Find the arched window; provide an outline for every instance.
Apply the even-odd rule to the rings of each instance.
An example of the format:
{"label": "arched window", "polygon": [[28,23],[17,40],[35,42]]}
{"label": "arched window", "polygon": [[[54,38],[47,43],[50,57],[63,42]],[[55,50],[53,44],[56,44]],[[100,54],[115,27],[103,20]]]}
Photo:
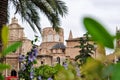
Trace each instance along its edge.
{"label": "arched window", "polygon": [[48,42],[52,42],[53,40],[53,36],[52,31],[49,31],[48,33],[47,40]]}
{"label": "arched window", "polygon": [[60,57],[57,57],[57,61],[60,65]]}
{"label": "arched window", "polygon": [[47,37],[45,35],[43,38],[43,42],[46,42]]}
{"label": "arched window", "polygon": [[44,58],[41,62],[41,65],[44,65],[45,64],[45,60]]}
{"label": "arched window", "polygon": [[41,65],[45,64],[43,63],[45,62],[41,61]]}
{"label": "arched window", "polygon": [[48,42],[52,42],[53,40],[53,35],[48,35],[47,39],[48,37]]}
{"label": "arched window", "polygon": [[11,76],[17,76],[17,72],[13,69],[11,72]]}
{"label": "arched window", "polygon": [[59,41],[59,37],[60,38],[58,34],[56,34],[55,37],[55,41]]}

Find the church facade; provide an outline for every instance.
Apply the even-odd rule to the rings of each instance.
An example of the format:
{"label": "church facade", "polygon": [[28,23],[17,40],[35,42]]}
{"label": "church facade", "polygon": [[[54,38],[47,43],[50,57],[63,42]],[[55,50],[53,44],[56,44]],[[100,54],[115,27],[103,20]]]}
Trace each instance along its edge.
{"label": "church facade", "polygon": [[13,43],[17,41],[21,41],[22,42],[22,46],[15,51],[14,51],[10,54],[8,54],[5,58],[4,62],[7,64],[10,64],[11,66],[11,68],[6,70],[4,73],[5,76],[10,76],[11,75],[11,71],[14,70],[17,72],[18,72],[20,67],[19,60],[19,55],[27,53],[32,47],[31,41],[24,36],[24,31],[23,30],[25,29],[18,24],[18,20],[14,17],[15,18],[12,18],[11,24],[8,25],[9,31],[8,42],[8,46]]}

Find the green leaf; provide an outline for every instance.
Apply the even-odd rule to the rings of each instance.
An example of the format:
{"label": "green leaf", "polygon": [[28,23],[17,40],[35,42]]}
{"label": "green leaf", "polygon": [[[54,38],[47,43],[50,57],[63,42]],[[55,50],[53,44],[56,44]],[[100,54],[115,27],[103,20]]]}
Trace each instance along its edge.
{"label": "green leaf", "polygon": [[107,78],[109,76],[110,77],[114,70],[114,64],[109,64],[106,66],[104,66],[102,74],[103,78]]}
{"label": "green leaf", "polygon": [[18,50],[16,49],[22,45],[22,42],[17,41],[19,42],[14,42],[14,43],[10,45],[6,48],[3,50],[3,55],[5,55],[10,54],[8,53]]}
{"label": "green leaf", "polygon": [[120,80],[120,63],[118,63],[114,65],[114,67],[113,71],[111,75],[111,80]]}
{"label": "green leaf", "polygon": [[0,71],[2,71],[6,69],[9,69],[10,67],[10,66],[6,64],[1,64],[0,62]]}
{"label": "green leaf", "polygon": [[3,75],[0,75],[0,80],[5,80]]}
{"label": "green leaf", "polygon": [[100,24],[100,23],[93,19],[88,17],[85,17],[83,21],[85,27],[88,32],[93,38],[94,40],[103,45],[109,48],[114,48],[113,41],[113,39],[114,41],[113,36],[111,36],[103,26],[103,25]]}
{"label": "green leaf", "polygon": [[6,46],[8,42],[8,27],[7,26],[3,26],[2,31],[2,42],[4,46]]}

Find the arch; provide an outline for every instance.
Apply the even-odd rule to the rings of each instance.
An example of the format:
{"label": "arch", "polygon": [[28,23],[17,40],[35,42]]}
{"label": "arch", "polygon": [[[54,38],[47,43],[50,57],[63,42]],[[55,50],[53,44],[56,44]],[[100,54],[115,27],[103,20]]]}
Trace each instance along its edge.
{"label": "arch", "polygon": [[60,57],[57,57],[57,61],[60,65]]}
{"label": "arch", "polygon": [[52,35],[52,31],[50,29],[48,32],[49,35]]}
{"label": "arch", "polygon": [[55,41],[60,41],[60,37],[59,34],[56,34],[55,37]]}
{"label": "arch", "polygon": [[52,42],[53,40],[53,33],[50,29],[48,32],[47,39],[48,42]]}
{"label": "arch", "polygon": [[41,65],[45,64],[43,63],[45,62],[41,61]]}
{"label": "arch", "polygon": [[54,41],[53,40],[53,35],[48,35],[47,37],[47,41],[50,42]]}
{"label": "arch", "polygon": [[17,76],[17,73],[15,69],[11,70],[11,76]]}

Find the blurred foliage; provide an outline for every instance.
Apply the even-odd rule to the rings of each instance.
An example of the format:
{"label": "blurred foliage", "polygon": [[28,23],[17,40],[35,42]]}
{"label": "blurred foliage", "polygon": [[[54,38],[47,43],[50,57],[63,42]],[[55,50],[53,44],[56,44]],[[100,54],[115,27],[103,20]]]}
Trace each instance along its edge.
{"label": "blurred foliage", "polygon": [[87,80],[105,80],[103,79],[102,78],[102,73],[101,75],[102,71],[102,70],[104,66],[104,64],[99,61],[96,60],[92,58],[88,58],[86,63],[81,67],[81,72],[83,76],[84,74],[84,79]]}
{"label": "blurred foliage", "polygon": [[22,42],[18,41],[19,42],[15,42],[8,46],[4,49],[3,48],[3,52],[2,52],[4,56],[10,53],[11,52],[16,51],[18,47],[19,48],[22,44]]}
{"label": "blurred foliage", "polygon": [[81,77],[77,75],[77,68],[76,70],[77,65],[73,63],[75,63],[74,61],[72,64],[71,60],[69,63],[68,61],[68,68],[67,69],[62,66],[58,64],[54,67],[58,69],[57,74],[54,75],[54,80],[82,80],[79,78]]}
{"label": "blurred foliage", "polygon": [[50,77],[53,77],[54,73],[55,75],[57,71],[58,70],[54,68],[56,67],[49,66],[47,65],[43,65],[37,68],[35,68],[35,75],[36,77],[41,76],[43,80],[45,79],[46,80]]}
{"label": "blurred foliage", "polygon": [[78,77],[77,75],[76,66],[71,63],[68,63],[68,67],[66,68],[62,65],[61,65],[58,63],[54,66],[43,65],[35,69],[35,71],[36,77],[41,76],[42,80],[46,80],[50,77],[54,80],[81,80],[79,75]]}
{"label": "blurred foliage", "polygon": [[4,56],[12,52],[17,50],[17,48],[19,48],[22,44],[22,42],[18,41],[13,43],[9,45],[8,44],[8,35],[9,31],[8,33],[9,29],[8,31],[8,26],[3,26],[2,31],[2,39],[3,47],[2,45],[3,48],[1,56]]}
{"label": "blurred foliage", "polygon": [[9,69],[10,67],[10,66],[6,64],[1,64],[0,62],[0,72],[6,69]]}
{"label": "blurred foliage", "polygon": [[2,29],[2,42],[5,47],[7,46],[8,42],[8,35],[9,31],[7,26],[4,25]]}
{"label": "blurred foliage", "polygon": [[103,26],[104,25],[102,25],[97,21],[89,17],[85,17],[83,20],[84,25],[89,34],[91,35],[94,40],[103,45],[106,47],[110,48],[114,48],[114,46],[113,42],[114,38]]}
{"label": "blurred foliage", "polygon": [[[107,58],[108,57],[104,55],[104,58],[104,60],[102,56],[101,59],[98,60],[93,58],[87,58],[87,60],[85,64],[81,66],[81,76],[82,80],[119,80],[120,78],[120,63],[119,61],[115,63],[113,62],[108,60]],[[86,29],[93,39],[93,40],[104,47],[111,48],[113,49],[114,48],[114,44],[113,43],[114,39],[119,39],[120,35],[118,34],[116,34],[116,37],[114,37],[111,35],[110,34],[104,27],[103,25],[102,25],[97,21],[96,20],[89,17],[85,17],[83,20],[84,25]],[[115,50],[115,54],[120,53],[120,51],[118,51],[118,46]],[[103,55],[104,53],[104,51],[102,51],[98,51],[101,52],[100,54],[102,54],[102,52],[103,52]],[[115,55],[117,58],[120,56],[116,55]],[[114,55],[112,56],[114,57]]]}
{"label": "blurred foliage", "polygon": [[81,73],[82,77],[81,75],[82,79],[83,80],[119,80],[120,78],[120,62],[116,63],[117,64],[113,63],[104,63],[103,61],[99,61],[92,58],[88,58],[86,63],[81,67]]}

